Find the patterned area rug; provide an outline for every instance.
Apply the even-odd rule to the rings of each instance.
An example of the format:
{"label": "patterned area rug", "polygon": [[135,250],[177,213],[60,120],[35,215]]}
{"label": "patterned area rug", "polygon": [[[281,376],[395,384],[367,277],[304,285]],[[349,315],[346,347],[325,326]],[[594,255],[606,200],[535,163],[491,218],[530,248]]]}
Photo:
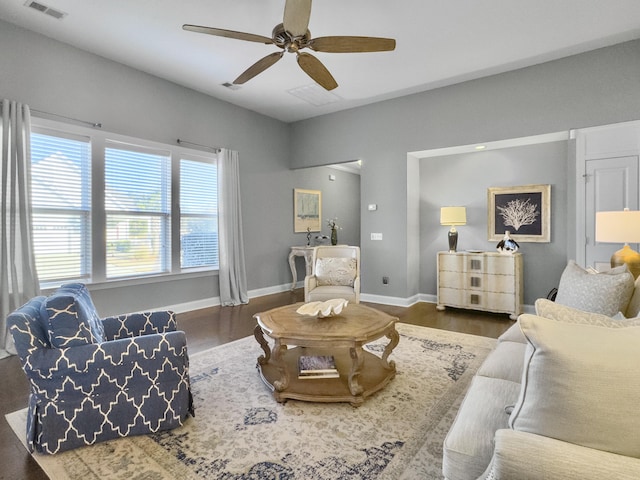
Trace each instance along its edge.
{"label": "patterned area rug", "polygon": [[[496,341],[492,339],[403,324],[397,324],[401,339],[390,358],[396,361],[397,375],[386,388],[366,399],[362,406],[355,408],[347,403],[327,404],[291,400],[279,405],[260,379],[254,364],[262,351],[252,336],[193,355],[190,370],[197,416],[188,420],[184,426],[169,432],[112,441],[51,456],[33,455],[51,479],[90,479],[163,480],[167,479],[288,480],[441,479],[442,442],[451,424],[471,378]],[[23,437],[26,409],[6,416],[19,437]],[[369,352],[381,353],[386,340],[368,345]]]}

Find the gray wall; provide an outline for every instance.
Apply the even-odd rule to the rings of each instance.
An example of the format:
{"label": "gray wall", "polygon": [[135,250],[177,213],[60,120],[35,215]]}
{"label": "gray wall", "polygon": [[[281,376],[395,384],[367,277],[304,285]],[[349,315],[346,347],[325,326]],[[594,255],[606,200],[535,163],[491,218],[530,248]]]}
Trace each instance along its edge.
{"label": "gray wall", "polygon": [[[633,41],[539,65],[303,121],[293,124],[291,156],[294,167],[324,164],[323,153],[330,144],[334,160],[363,159],[361,186],[362,205],[378,202],[379,210],[373,214],[362,212],[362,290],[369,294],[406,298],[415,295],[413,268],[422,262],[410,262],[414,248],[407,234],[413,216],[407,201],[407,152],[463,145],[563,131],[578,128],[640,119],[640,41]],[[569,191],[567,224],[555,227],[557,243],[541,246],[538,255],[567,258],[574,250],[574,245],[563,244],[557,230],[565,229],[564,239],[573,242],[575,192],[572,175],[566,177],[549,175],[547,182],[556,185],[556,191]],[[528,281],[528,286],[557,284],[557,270],[539,272]],[[383,242],[369,241],[370,232],[383,232]],[[385,273],[392,277],[391,285],[384,287],[379,277]],[[525,174],[516,179],[521,183],[533,183]],[[420,288],[429,288],[428,284],[421,282]],[[433,257],[428,249],[424,255]],[[420,293],[435,294],[434,290]]]}
{"label": "gray wall", "polygon": [[[292,281],[287,259],[289,246],[307,243],[303,235],[293,233],[293,188],[320,185],[328,202],[327,212],[343,217],[336,205],[345,205],[348,213],[342,239],[359,243],[359,214],[352,213],[359,208],[359,191],[353,196],[355,175],[332,170],[340,180],[324,186],[324,172],[315,183],[309,171],[290,169],[290,126],[284,123],[232,105],[180,86],[0,21],[0,97],[27,103],[34,109],[102,123],[105,131],[171,144],[178,138],[201,144],[227,147],[239,151],[245,249],[249,290],[257,291],[282,286]],[[210,273],[204,276],[179,276],[141,282],[117,282],[90,287],[99,313],[106,315],[210,299],[218,295],[217,275]],[[326,163],[333,163],[331,156],[325,155]],[[337,188],[347,185],[343,191]]]}
{"label": "gray wall", "polygon": [[[287,125],[276,120],[234,106],[0,21],[0,96],[27,103],[34,109],[101,122],[108,131],[171,144],[178,138],[204,144],[223,146],[239,151],[246,258],[250,290],[268,289],[290,283],[290,272],[286,259],[290,245],[305,244],[304,234],[292,233],[293,188],[314,188],[302,168],[363,159],[360,181],[360,235],[345,230],[358,222],[346,222],[340,240],[356,243],[361,236],[363,293],[407,299],[430,286],[418,271],[424,258],[432,258],[432,252],[406,233],[421,221],[419,209],[410,208],[408,199],[417,197],[415,172],[408,178],[407,152],[527,136],[640,118],[640,41],[635,41],[499,75],[425,92]],[[203,281],[199,278],[164,279],[160,283],[96,289],[94,296],[101,313],[108,314],[204,299],[218,295],[216,276],[210,275]],[[565,241],[573,234],[575,191],[571,172],[566,178],[548,178],[559,192],[563,181],[567,197],[567,224],[555,227],[569,229]],[[573,249],[556,236],[557,244],[535,247],[538,255],[567,257]],[[557,271],[541,272],[528,280],[528,285],[557,283]],[[383,232],[383,241],[370,241],[370,232]],[[338,205],[351,200],[348,193],[327,196],[333,200],[344,194]],[[344,215],[325,206],[323,216]],[[380,276],[389,275],[391,284],[383,287]],[[376,212],[365,211],[370,202],[379,205]],[[534,183],[523,176],[517,178],[518,183]]]}
{"label": "gray wall", "polygon": [[456,227],[459,233],[458,250],[475,249],[495,251],[496,241],[488,242],[487,217],[487,188],[492,187],[504,187],[531,184],[551,184],[551,243],[520,243],[520,252],[524,254],[524,268],[525,304],[533,304],[536,298],[545,297],[551,288],[557,287],[557,281],[566,263],[566,226],[569,222],[567,211],[567,141],[541,144],[422,159],[420,163],[420,215],[422,219],[420,233],[421,244],[420,281],[420,293],[436,293],[436,252],[448,249],[447,237],[448,227],[439,226],[440,206],[458,205],[467,207],[467,225]]}

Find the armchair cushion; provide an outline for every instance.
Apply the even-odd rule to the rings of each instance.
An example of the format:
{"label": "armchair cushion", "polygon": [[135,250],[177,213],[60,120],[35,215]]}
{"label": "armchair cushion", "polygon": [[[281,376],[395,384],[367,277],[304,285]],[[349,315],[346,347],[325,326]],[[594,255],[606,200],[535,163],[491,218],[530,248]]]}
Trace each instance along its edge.
{"label": "armchair cushion", "polygon": [[640,395],[640,384],[637,380],[637,366],[640,362],[640,327],[615,328],[578,324],[570,324],[532,315],[524,314],[518,320],[529,344],[526,351],[523,378],[520,394],[509,420],[510,427],[516,430],[540,435],[571,443],[630,457],[640,458],[640,444],[637,440],[640,429],[640,417],[637,413],[637,400]]}
{"label": "armchair cushion", "polygon": [[58,348],[63,348],[103,342],[104,331],[102,322],[99,317],[85,285],[77,283],[64,285],[44,300],[39,314],[51,346]]}
{"label": "armchair cushion", "polygon": [[317,259],[316,263],[315,274],[319,286],[346,286],[353,287],[357,272],[356,258],[336,257],[323,257]]}

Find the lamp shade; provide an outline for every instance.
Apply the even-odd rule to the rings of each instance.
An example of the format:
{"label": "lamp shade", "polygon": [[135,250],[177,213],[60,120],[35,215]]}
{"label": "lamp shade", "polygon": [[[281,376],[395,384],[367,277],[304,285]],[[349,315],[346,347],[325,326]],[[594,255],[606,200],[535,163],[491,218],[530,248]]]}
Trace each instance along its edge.
{"label": "lamp shade", "polygon": [[640,211],[631,211],[627,209],[623,211],[608,211],[596,212],[595,235],[596,241],[600,242],[615,243],[640,243]]}
{"label": "lamp shade", "polygon": [[452,206],[454,207],[441,207],[440,214],[440,221],[441,225],[453,226],[460,225],[466,225],[466,207]]}

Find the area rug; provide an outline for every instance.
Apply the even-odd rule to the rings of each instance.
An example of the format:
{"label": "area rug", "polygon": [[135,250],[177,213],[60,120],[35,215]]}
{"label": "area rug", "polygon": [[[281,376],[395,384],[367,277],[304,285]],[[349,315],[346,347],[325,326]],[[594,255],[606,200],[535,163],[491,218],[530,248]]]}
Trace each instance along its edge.
{"label": "area rug", "polygon": [[[163,480],[167,479],[290,480],[441,479],[442,443],[472,377],[482,361],[495,345],[494,339],[398,323],[400,341],[390,358],[396,361],[397,375],[384,389],[366,399],[363,405],[356,408],[347,403],[327,404],[291,400],[283,404],[277,403],[261,380],[255,367],[257,358],[262,352],[254,337],[249,337],[190,356],[190,372],[197,417],[188,419],[184,426],[168,432],[111,441],[50,456],[36,454],[32,455],[51,479],[90,479]],[[7,419],[18,436],[23,439],[27,409],[7,415]],[[368,351],[381,355],[386,339],[369,344]]]}

